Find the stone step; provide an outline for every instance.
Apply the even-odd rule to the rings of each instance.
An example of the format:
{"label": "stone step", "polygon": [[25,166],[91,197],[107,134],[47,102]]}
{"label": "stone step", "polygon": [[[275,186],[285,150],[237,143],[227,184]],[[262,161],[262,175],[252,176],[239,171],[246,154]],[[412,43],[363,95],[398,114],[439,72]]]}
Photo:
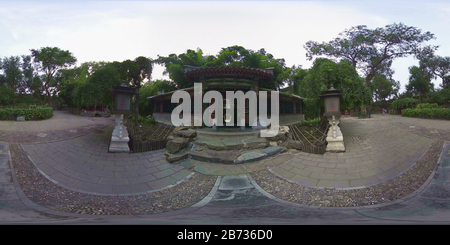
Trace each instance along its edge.
{"label": "stone step", "polygon": [[188,152],[189,158],[199,161],[205,162],[227,164],[239,164],[256,161],[262,160],[268,157],[276,154],[282,151],[284,149],[281,147],[269,147],[262,149],[244,151],[240,150],[226,151],[217,151],[206,148],[201,150],[195,147],[190,151]]}
{"label": "stone step", "polygon": [[197,132],[197,136],[201,138],[230,138],[241,137],[248,138],[252,137],[254,138],[258,138],[260,132],[259,130],[247,129],[243,130],[237,129],[221,129],[215,130],[208,128],[206,128],[196,130]]}
{"label": "stone step", "polygon": [[212,150],[221,151],[237,150],[248,149],[262,149],[267,147],[269,143],[265,138],[243,138],[239,137],[231,138],[199,138],[195,142],[197,145],[206,147]]}

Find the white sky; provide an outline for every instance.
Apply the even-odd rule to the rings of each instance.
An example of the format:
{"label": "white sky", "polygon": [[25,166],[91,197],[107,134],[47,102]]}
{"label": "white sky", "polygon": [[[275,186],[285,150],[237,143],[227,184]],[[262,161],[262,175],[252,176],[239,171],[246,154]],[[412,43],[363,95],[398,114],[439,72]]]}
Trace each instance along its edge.
{"label": "white sky", "polygon": [[[437,39],[427,43],[440,46],[437,55],[450,56],[450,1],[441,1],[433,0],[423,1],[413,0],[409,1],[389,0],[366,1],[362,0],[332,1],[167,1],[102,1],[80,0],[46,1],[1,0],[0,5],[0,57],[31,54],[30,50],[48,46],[70,51],[78,60],[78,64],[88,61],[121,61],[142,56],[156,59],[157,55],[166,56],[172,53],[179,54],[187,50],[201,48],[205,54],[215,55],[223,48],[235,45],[254,50],[264,49],[276,58],[284,58],[288,66],[299,65],[306,69],[311,67],[312,61],[307,61],[303,45],[308,41],[328,42],[350,27],[358,25],[367,25],[370,29],[401,22],[435,34]],[[394,79],[401,82],[403,92],[409,76],[408,67],[419,64],[412,57],[394,60]],[[163,66],[154,66],[153,79],[162,78]],[[441,84],[439,79],[434,85]]]}

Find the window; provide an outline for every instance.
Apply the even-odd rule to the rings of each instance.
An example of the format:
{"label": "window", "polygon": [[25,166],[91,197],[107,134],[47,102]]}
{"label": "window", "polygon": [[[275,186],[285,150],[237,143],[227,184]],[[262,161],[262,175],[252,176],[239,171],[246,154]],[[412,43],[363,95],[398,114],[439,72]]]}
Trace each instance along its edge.
{"label": "window", "polygon": [[169,100],[163,102],[163,113],[172,113],[173,110],[177,107],[177,103],[171,103],[171,101]]}
{"label": "window", "polygon": [[294,112],[293,103],[291,102],[281,102],[280,105],[280,114],[293,114]]}

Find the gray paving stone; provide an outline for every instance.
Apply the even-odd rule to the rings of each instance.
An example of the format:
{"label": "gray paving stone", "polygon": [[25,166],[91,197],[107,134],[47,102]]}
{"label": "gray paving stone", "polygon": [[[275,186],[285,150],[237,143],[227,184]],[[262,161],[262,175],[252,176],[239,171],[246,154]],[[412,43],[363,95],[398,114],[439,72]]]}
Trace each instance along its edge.
{"label": "gray paving stone", "polygon": [[107,194],[105,195],[113,193],[113,186],[111,185],[107,185],[97,184],[85,182],[80,182],[75,186],[73,187],[76,188],[76,189],[90,193]]}
{"label": "gray paving stone", "polygon": [[129,178],[141,176],[136,172],[134,171],[117,171],[115,172],[114,173],[114,177],[117,178]]}
{"label": "gray paving stone", "polygon": [[147,183],[149,187],[153,190],[156,190],[164,188],[170,185],[172,185],[176,183],[178,181],[170,177],[166,177],[161,179],[160,179],[150,182]]}
{"label": "gray paving stone", "polygon": [[179,181],[182,180],[192,173],[192,172],[185,169],[183,169],[175,173],[170,176],[171,177]]}
{"label": "gray paving stone", "polygon": [[166,177],[174,173],[175,172],[171,169],[165,169],[165,170],[153,173],[152,173],[155,177],[159,179],[162,178]]}
{"label": "gray paving stone", "polygon": [[128,178],[128,180],[130,184],[134,184],[145,183],[157,180],[157,178],[151,174],[148,174],[148,175],[136,177],[130,178]]}
{"label": "gray paving stone", "polygon": [[90,169],[89,173],[87,174],[100,177],[110,177],[110,178],[114,177],[114,172],[112,171],[107,171],[95,169]]}
{"label": "gray paving stone", "polygon": [[254,188],[254,187],[250,182],[247,176],[245,175],[240,175],[238,176],[226,176],[222,177],[221,181],[218,188],[220,190],[232,190],[245,189]]}
{"label": "gray paving stone", "polygon": [[139,183],[141,184],[125,185],[116,185],[112,186],[112,191],[117,194],[139,194],[147,192],[151,190],[151,189],[148,185],[144,183]]}
{"label": "gray paving stone", "polygon": [[72,178],[59,172],[54,174],[51,177],[53,180],[66,186],[73,187],[74,187],[80,183],[80,181]]}
{"label": "gray paving stone", "polygon": [[72,177],[72,178],[91,183],[97,183],[100,177],[86,174],[78,172],[76,172],[70,176]]}
{"label": "gray paving stone", "polygon": [[112,177],[114,178],[104,177],[100,177],[98,181],[98,184],[105,185],[125,185],[130,184],[127,178],[118,178]]}

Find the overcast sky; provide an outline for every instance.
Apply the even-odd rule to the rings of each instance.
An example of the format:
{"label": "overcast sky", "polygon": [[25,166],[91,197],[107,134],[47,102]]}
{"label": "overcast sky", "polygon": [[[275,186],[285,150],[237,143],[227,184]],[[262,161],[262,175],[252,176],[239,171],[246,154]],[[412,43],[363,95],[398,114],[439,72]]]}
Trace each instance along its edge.
{"label": "overcast sky", "polygon": [[[306,69],[311,67],[312,61],[307,61],[303,45],[310,40],[321,42],[332,40],[345,30],[357,25],[364,25],[372,29],[395,23],[403,23],[435,34],[436,39],[427,43],[440,46],[436,54],[443,56],[450,56],[450,1],[440,1],[434,0],[422,1],[414,0],[408,1],[388,0],[366,1],[362,0],[334,1],[153,1],[102,1],[80,0],[46,1],[1,0],[0,5],[0,57],[30,54],[30,50],[48,46],[70,51],[78,60],[78,64],[89,61],[119,61],[144,56],[154,59],[159,55],[164,56],[183,53],[187,50],[201,48],[205,54],[215,55],[223,48],[235,45],[254,50],[264,49],[276,58],[284,58],[288,66],[299,65]],[[394,60],[394,79],[401,82],[403,92],[409,76],[408,67],[419,64],[412,57]],[[152,79],[165,78],[162,74],[164,69],[160,66],[155,66]],[[441,84],[439,79],[435,84]]]}

